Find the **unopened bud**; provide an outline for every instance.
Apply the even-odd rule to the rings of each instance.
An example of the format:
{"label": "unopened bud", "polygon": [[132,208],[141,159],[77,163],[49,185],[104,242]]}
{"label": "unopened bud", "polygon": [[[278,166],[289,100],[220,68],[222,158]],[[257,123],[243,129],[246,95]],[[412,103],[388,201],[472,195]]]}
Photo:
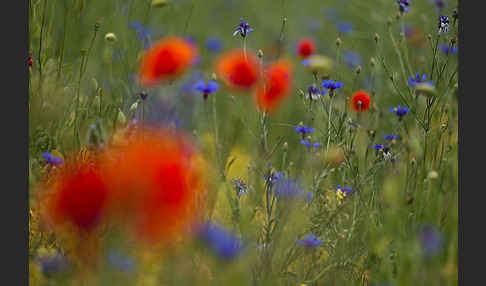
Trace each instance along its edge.
{"label": "unopened bud", "polygon": [[117,116],[117,124],[121,125],[125,125],[126,121],[126,118],[124,114],[121,110],[120,108]]}
{"label": "unopened bud", "polygon": [[427,178],[430,180],[437,179],[439,175],[438,172],[437,172],[433,170],[429,172]]}
{"label": "unopened bud", "polygon": [[453,34],[450,41],[452,46],[453,45],[457,42],[457,37],[454,33],[454,36]]}
{"label": "unopened bud", "polygon": [[390,26],[392,25],[393,21],[394,20],[390,17],[388,17],[387,21],[387,25]]}
{"label": "unopened bud", "polygon": [[356,74],[360,74],[361,70],[362,69],[360,65],[358,65],[355,70]]}
{"label": "unopened bud", "polygon": [[288,148],[288,142],[284,142],[283,146],[284,150],[287,150]]}
{"label": "unopened bud", "polygon": [[372,56],[370,59],[370,63],[371,67],[375,67],[376,63],[376,61]]}
{"label": "unopened bud", "polygon": [[99,20],[95,23],[94,28],[95,29],[93,30],[98,31],[101,25],[100,21]]}
{"label": "unopened bud", "polygon": [[151,4],[153,8],[154,7],[163,7],[168,5],[172,1],[168,0],[152,0]]}
{"label": "unopened bud", "polygon": [[137,101],[133,103],[130,108],[130,111],[135,111],[136,110],[138,106],[138,102]]}
{"label": "unopened bud", "polygon": [[211,79],[215,81],[217,80],[217,76],[216,73],[212,73],[211,75]]}
{"label": "unopened bud", "polygon": [[104,38],[106,41],[111,42],[117,42],[117,38],[115,34],[113,33],[107,33]]}
{"label": "unopened bud", "polygon": [[378,43],[379,39],[380,39],[379,34],[375,32],[374,37],[375,42]]}
{"label": "unopened bud", "polygon": [[341,46],[342,42],[342,41],[339,36],[336,40],[336,46],[339,46],[337,47]]}
{"label": "unopened bud", "polygon": [[259,49],[257,53],[257,56],[260,58],[262,58],[264,55],[263,51],[260,49]]}

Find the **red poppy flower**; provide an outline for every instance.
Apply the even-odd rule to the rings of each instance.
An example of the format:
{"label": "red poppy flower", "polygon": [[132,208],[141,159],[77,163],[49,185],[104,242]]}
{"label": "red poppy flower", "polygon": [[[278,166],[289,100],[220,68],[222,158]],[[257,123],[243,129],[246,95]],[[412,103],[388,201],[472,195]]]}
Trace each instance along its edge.
{"label": "red poppy flower", "polygon": [[239,89],[248,90],[252,88],[256,83],[259,77],[259,68],[257,60],[251,53],[247,53],[246,58],[243,51],[239,50],[235,50],[222,55],[217,61],[216,66],[216,70],[221,78],[231,87]]}
{"label": "red poppy flower", "polygon": [[139,75],[140,84],[147,86],[152,86],[164,80],[173,79],[185,72],[195,61],[198,55],[197,50],[194,45],[182,38],[165,38],[155,44],[143,55]]}
{"label": "red poppy flower", "polygon": [[172,239],[183,231],[198,214],[201,206],[201,197],[204,193],[205,187],[203,173],[204,163],[199,154],[185,137],[167,130],[152,130],[145,128],[128,138],[126,144],[110,151],[105,154],[110,161],[108,170],[110,188],[113,188],[112,203],[112,211],[113,217],[119,219],[137,237],[151,243],[166,242]]}
{"label": "red poppy flower", "polygon": [[259,85],[256,97],[258,106],[262,111],[269,112],[273,112],[278,108],[288,95],[293,82],[293,73],[291,64],[287,61],[281,60],[269,66],[266,71],[264,83]]}
{"label": "red poppy flower", "polygon": [[106,214],[108,202],[109,190],[101,172],[97,166],[83,162],[68,162],[66,166],[57,173],[52,179],[52,185],[50,185],[52,192],[47,203],[47,215],[55,227],[62,227],[66,226],[73,227],[79,231],[86,233],[91,231],[98,226]]}
{"label": "red poppy flower", "polygon": [[353,109],[358,112],[362,112],[366,111],[370,108],[371,98],[369,94],[365,91],[361,90],[353,94],[351,99],[350,104]]}
{"label": "red poppy flower", "polygon": [[314,54],[315,50],[315,45],[313,41],[311,39],[307,38],[303,38],[299,41],[297,50],[299,55],[302,59],[304,59],[308,57],[313,54]]}

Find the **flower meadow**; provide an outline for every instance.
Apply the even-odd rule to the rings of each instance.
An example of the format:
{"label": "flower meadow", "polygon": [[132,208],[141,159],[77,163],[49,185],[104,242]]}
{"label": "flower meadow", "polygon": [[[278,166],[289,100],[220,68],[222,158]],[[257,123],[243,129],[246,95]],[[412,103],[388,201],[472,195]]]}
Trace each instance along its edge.
{"label": "flower meadow", "polygon": [[29,73],[29,285],[452,285],[458,285],[458,21],[457,1],[334,0],[312,1],[203,0],[90,1],[29,0],[29,50],[26,67]]}

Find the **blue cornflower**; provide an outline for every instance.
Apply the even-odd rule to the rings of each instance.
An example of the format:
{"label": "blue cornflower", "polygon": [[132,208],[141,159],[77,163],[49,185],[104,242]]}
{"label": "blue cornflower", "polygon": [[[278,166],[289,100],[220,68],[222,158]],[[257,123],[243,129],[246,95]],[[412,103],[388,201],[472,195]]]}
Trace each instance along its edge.
{"label": "blue cornflower", "polygon": [[390,107],[390,112],[395,113],[399,118],[399,120],[402,120],[405,115],[409,112],[410,112],[410,109],[404,106],[398,105],[395,107]]}
{"label": "blue cornflower", "polygon": [[129,257],[122,255],[119,253],[115,251],[110,251],[107,256],[107,259],[110,264],[115,267],[124,272],[130,272],[135,268],[135,264],[133,260]]}
{"label": "blue cornflower", "polygon": [[400,136],[399,135],[387,134],[385,136],[384,134],[384,139],[390,141],[396,140],[395,141],[400,139]]}
{"label": "blue cornflower", "polygon": [[151,37],[152,32],[151,31],[149,28],[143,26],[141,22],[137,21],[134,21],[129,23],[129,28],[135,29],[136,33],[137,33],[137,37],[139,41],[143,42],[145,50],[149,48],[149,40]]}
{"label": "blue cornflower", "polygon": [[294,128],[297,132],[302,134],[302,135],[304,139],[305,135],[310,134],[315,130],[315,127],[309,127],[305,126],[302,122]]}
{"label": "blue cornflower", "polygon": [[214,80],[210,80],[206,85],[204,81],[205,80],[200,80],[194,85],[194,89],[203,93],[203,98],[206,99],[207,99],[208,95],[218,90],[219,86]]}
{"label": "blue cornflower", "polygon": [[233,34],[233,36],[235,36],[239,34],[244,38],[251,32],[253,31],[252,27],[251,29],[249,23],[245,22],[244,22],[243,18],[244,17],[240,18],[240,23]]}
{"label": "blue cornflower", "polygon": [[336,24],[336,28],[339,32],[344,33],[352,33],[354,30],[354,28],[352,24],[348,22],[340,22]]}
{"label": "blue cornflower", "polygon": [[443,9],[445,5],[445,1],[443,0],[429,0],[429,4],[430,3],[434,4],[439,11]]}
{"label": "blue cornflower", "polygon": [[[344,189],[342,188],[340,184],[339,183],[336,187],[336,195],[338,200],[342,200],[353,192],[353,187],[346,185]],[[357,192],[355,191],[354,191],[355,194]]]}
{"label": "blue cornflower", "polygon": [[193,70],[190,75],[189,79],[183,83],[179,86],[179,89],[182,93],[195,94],[200,91],[194,89],[195,84],[200,81],[204,79],[204,73],[200,70]]}
{"label": "blue cornflower", "polygon": [[267,167],[269,170],[269,171],[268,175],[264,174],[263,176],[263,180],[269,184],[273,184],[278,181],[283,177],[283,173],[281,171],[277,172],[275,169],[271,168],[270,162],[267,166]]}
{"label": "blue cornflower", "polygon": [[213,252],[217,256],[222,259],[227,260],[232,260],[238,257],[243,251],[242,243],[240,239],[234,234],[230,232],[218,225],[214,223],[206,223],[200,230],[199,234],[200,238]]}
{"label": "blue cornflower", "polygon": [[287,179],[284,179],[280,180],[274,185],[275,195],[280,198],[284,199],[293,198],[303,195],[303,192],[299,187],[295,181]]}
{"label": "blue cornflower", "polygon": [[214,37],[210,37],[212,38],[208,38],[206,42],[206,47],[209,51],[216,52],[216,53],[221,51],[223,44],[220,38]]}
{"label": "blue cornflower", "polygon": [[314,33],[319,32],[317,31],[321,30],[321,26],[322,26],[319,20],[314,19],[310,19],[308,23],[308,27],[311,32]]}
{"label": "blue cornflower", "polygon": [[246,184],[242,180],[238,178],[235,178],[230,181],[232,182],[234,187],[237,192],[237,196],[240,197],[244,194],[248,192],[248,188]]}
{"label": "blue cornflower", "polygon": [[307,192],[305,198],[305,200],[309,203],[312,201],[314,193],[312,192]]}
{"label": "blue cornflower", "polygon": [[65,270],[69,267],[69,263],[66,258],[59,253],[54,254],[56,255],[46,255],[38,258],[41,266],[41,270],[43,274],[48,276],[52,274],[61,272]]}
{"label": "blue cornflower", "polygon": [[307,91],[308,93],[309,99],[313,100],[317,100],[321,98],[321,93],[320,89],[316,86],[314,85],[312,85],[308,87]]}
{"label": "blue cornflower", "polygon": [[309,248],[315,248],[320,245],[323,241],[319,239],[316,239],[314,234],[309,234],[311,235],[306,235],[303,240],[297,239],[296,238],[296,243],[304,247]]}
{"label": "blue cornflower", "polygon": [[424,226],[421,230],[419,234],[420,240],[422,246],[423,254],[426,258],[430,258],[435,255],[439,253],[442,248],[444,244],[444,238],[442,233],[433,226]]}
{"label": "blue cornflower", "polygon": [[397,0],[397,4],[399,5],[399,9],[401,13],[408,13],[410,9],[409,4],[410,6],[411,2],[410,0]]}
{"label": "blue cornflower", "polygon": [[388,153],[390,149],[387,145],[383,144],[375,144],[373,148],[378,151],[382,151],[384,153]]}
{"label": "blue cornflower", "polygon": [[309,148],[317,148],[321,146],[321,144],[317,142],[313,143],[309,142],[311,141],[307,139],[302,139],[301,142],[301,144]]}
{"label": "blue cornflower", "polygon": [[438,33],[439,35],[444,32],[447,33],[449,28],[449,17],[447,16],[439,16],[438,21]]}
{"label": "blue cornflower", "polygon": [[379,152],[382,152],[383,157],[385,160],[392,159],[392,161],[394,160],[390,151],[390,147],[384,144],[375,144],[373,148]]}
{"label": "blue cornflower", "polygon": [[346,51],[342,53],[342,54],[344,62],[346,65],[352,68],[354,68],[359,65],[361,65],[362,61],[361,56],[357,54],[350,51]]}
{"label": "blue cornflower", "polygon": [[45,160],[47,164],[54,166],[58,166],[62,164],[64,160],[61,158],[56,156],[52,156],[52,154],[48,152],[46,152],[42,154],[42,156]]}
{"label": "blue cornflower", "polygon": [[330,80],[323,80],[322,84],[320,85],[326,89],[326,91],[322,93],[324,94],[329,90],[330,97],[332,95],[333,95],[335,90],[343,87],[343,83],[338,81]]}
{"label": "blue cornflower", "polygon": [[[420,72],[417,72],[414,78],[413,76],[408,80],[408,84],[413,87],[414,87],[418,84],[422,83],[426,83],[427,81],[427,76],[425,73],[421,76]],[[431,80],[427,83],[432,84],[433,84],[433,80]]]}
{"label": "blue cornflower", "polygon": [[440,50],[446,54],[447,56],[449,53],[456,54],[457,54],[458,50],[458,48],[453,46],[443,45],[439,45],[438,48]]}

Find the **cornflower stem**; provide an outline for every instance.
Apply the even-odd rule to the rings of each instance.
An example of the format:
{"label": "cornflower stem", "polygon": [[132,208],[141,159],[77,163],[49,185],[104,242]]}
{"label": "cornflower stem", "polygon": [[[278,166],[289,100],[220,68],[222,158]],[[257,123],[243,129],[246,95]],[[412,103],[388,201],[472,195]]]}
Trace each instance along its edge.
{"label": "cornflower stem", "polygon": [[246,37],[243,37],[243,47],[244,57],[246,61],[247,59],[247,52],[246,41]]}
{"label": "cornflower stem", "polygon": [[214,140],[215,144],[215,148],[217,163],[220,169],[223,179],[225,179],[224,168],[225,168],[222,161],[219,150],[219,136],[217,122],[217,117],[216,100],[216,96],[212,96],[212,106],[213,126]]}
{"label": "cornflower stem", "polygon": [[329,108],[328,125],[328,138],[326,146],[326,153],[328,153],[330,141],[331,131],[331,122],[332,108],[333,96],[331,96],[330,99]]}
{"label": "cornflower stem", "polygon": [[[285,26],[287,19],[284,15],[282,22],[282,24],[280,32],[279,41],[279,45],[277,53],[277,59],[279,59],[281,55],[280,50],[281,52],[281,48],[284,37]],[[283,7],[284,11],[285,9],[285,0],[282,1]]]}
{"label": "cornflower stem", "polygon": [[83,72],[83,68],[84,58],[86,57],[85,53],[82,53],[80,68],[78,80],[77,90],[76,94],[75,103],[75,116],[73,125],[74,129],[73,144],[74,148],[79,147],[80,143],[79,134],[79,127],[78,125],[79,111],[80,95],[81,83]]}
{"label": "cornflower stem", "polygon": [[63,39],[61,45],[61,50],[60,50],[58,62],[59,62],[58,66],[58,70],[56,80],[56,85],[58,85],[62,71],[63,64],[64,58],[64,52],[66,39],[68,19],[69,10],[65,7],[64,12],[64,18]]}
{"label": "cornflower stem", "polygon": [[408,54],[408,47],[406,38],[405,33],[405,22],[400,17],[401,21],[400,19],[402,25],[403,43],[405,59],[407,66],[409,74],[413,74]]}
{"label": "cornflower stem", "polygon": [[430,75],[430,79],[433,80],[434,69],[435,67],[436,61],[437,49],[440,36],[440,34],[438,34],[436,38],[436,41],[434,47],[433,56],[433,60]]}
{"label": "cornflower stem", "polygon": [[447,57],[446,61],[441,70],[438,76],[439,76],[437,80],[437,86],[438,88],[441,81],[443,74],[448,64],[450,56],[448,54]]}
{"label": "cornflower stem", "polygon": [[262,129],[263,133],[262,136],[262,140],[264,151],[264,153],[267,153],[268,149],[268,127],[267,123],[268,119],[268,114],[265,112],[263,112],[262,115],[261,124],[262,122]]}
{"label": "cornflower stem", "polygon": [[404,64],[401,52],[400,51],[398,44],[397,44],[392,31],[391,24],[388,28],[389,34],[395,51],[398,56],[399,61],[402,74],[405,82],[407,81],[407,78]]}

